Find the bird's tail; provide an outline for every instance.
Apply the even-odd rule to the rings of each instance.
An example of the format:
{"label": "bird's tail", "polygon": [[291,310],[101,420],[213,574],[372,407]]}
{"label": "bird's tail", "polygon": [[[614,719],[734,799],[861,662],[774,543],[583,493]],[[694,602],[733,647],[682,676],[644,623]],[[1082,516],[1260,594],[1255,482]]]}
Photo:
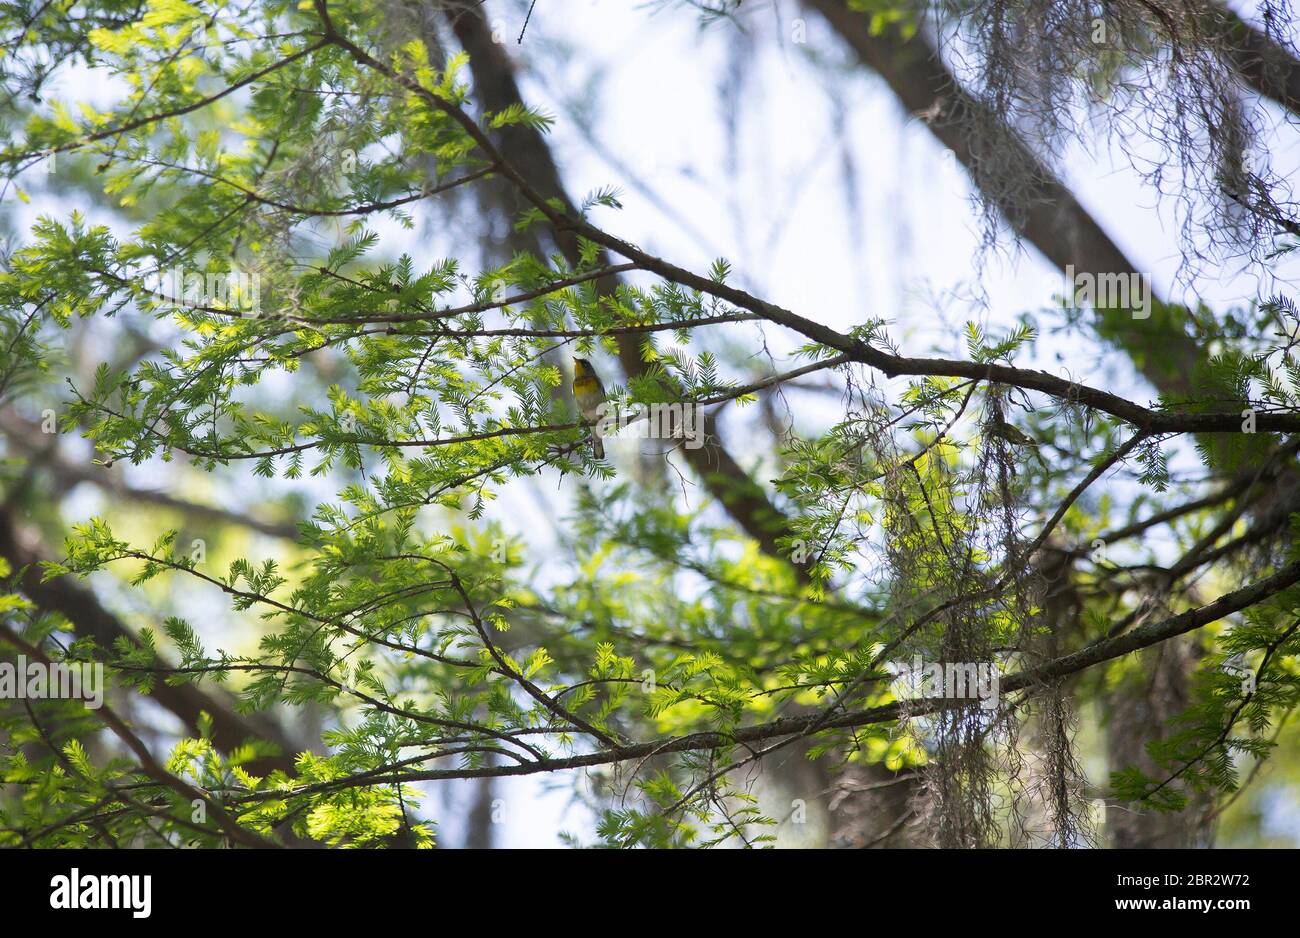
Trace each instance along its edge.
{"label": "bird's tail", "polygon": [[593,454],[596,459],[605,459],[605,454],[602,437],[592,431],[591,436]]}

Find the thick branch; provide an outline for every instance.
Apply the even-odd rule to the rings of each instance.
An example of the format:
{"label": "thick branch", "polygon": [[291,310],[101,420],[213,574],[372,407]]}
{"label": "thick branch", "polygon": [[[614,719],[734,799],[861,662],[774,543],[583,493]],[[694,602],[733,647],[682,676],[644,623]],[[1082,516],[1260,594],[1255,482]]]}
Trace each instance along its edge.
{"label": "thick branch", "polygon": [[[823,714],[786,718],[725,733],[704,732],[604,750],[566,758],[548,759],[522,764],[428,771],[403,774],[368,774],[364,777],[323,783],[299,789],[291,795],[302,795],[363,785],[536,774],[636,760],[672,753],[716,749],[759,742],[778,737],[804,735],[813,727],[826,730],[882,724],[969,703],[940,700],[907,701],[841,714],[826,720]],[[1001,693],[1018,691],[1074,673],[1197,629],[1262,601],[1300,581],[1300,561],[1252,585],[1221,596],[1214,602],[1138,628],[1118,637],[1099,640],[1074,653],[1052,660],[1039,667],[1005,676],[999,683]],[[286,797],[285,791],[247,794],[247,802]]]}

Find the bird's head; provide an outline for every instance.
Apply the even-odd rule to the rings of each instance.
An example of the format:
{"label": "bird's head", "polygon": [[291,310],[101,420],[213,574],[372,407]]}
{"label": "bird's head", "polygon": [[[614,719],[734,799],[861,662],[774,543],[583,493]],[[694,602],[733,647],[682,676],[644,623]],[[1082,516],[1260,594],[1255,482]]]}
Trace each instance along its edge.
{"label": "bird's head", "polygon": [[594,374],[594,370],[588,360],[580,357],[574,357],[573,361],[574,363],[575,373],[581,376],[586,376]]}

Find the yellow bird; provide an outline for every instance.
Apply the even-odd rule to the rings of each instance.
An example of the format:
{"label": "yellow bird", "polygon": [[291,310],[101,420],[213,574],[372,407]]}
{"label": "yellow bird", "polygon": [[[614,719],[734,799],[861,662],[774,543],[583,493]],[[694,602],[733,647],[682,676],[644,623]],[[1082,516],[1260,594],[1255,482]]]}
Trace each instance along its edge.
{"label": "yellow bird", "polygon": [[1013,425],[994,415],[986,424],[985,431],[989,436],[998,438],[1013,445],[1033,447],[1032,452],[1046,472],[1047,464],[1041,452],[1040,443]]}
{"label": "yellow bird", "polygon": [[[602,382],[590,362],[584,358],[574,357],[573,394],[584,418],[590,420],[598,420],[601,416],[601,405],[605,402],[606,392]],[[605,457],[602,438],[594,424],[590,430],[593,454],[598,460]]]}
{"label": "yellow bird", "polygon": [[989,420],[986,430],[990,436],[996,437],[1015,445],[1039,446],[1038,442],[1013,425],[1001,419],[995,417]]}

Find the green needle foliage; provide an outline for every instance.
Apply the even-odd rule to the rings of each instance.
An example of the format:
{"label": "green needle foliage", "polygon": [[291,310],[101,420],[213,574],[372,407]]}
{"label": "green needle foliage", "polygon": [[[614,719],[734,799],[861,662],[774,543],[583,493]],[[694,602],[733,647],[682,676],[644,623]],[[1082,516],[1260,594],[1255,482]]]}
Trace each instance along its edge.
{"label": "green needle foliage", "polygon": [[[56,394],[58,431],[87,440],[102,467],[176,460],[250,488],[308,499],[290,554],[252,548],[217,562],[171,525],[97,516],[73,527],[55,557],[26,572],[4,563],[0,645],[51,661],[104,664],[112,691],[99,711],[74,700],[0,701],[0,845],[435,845],[440,818],[425,783],[520,774],[584,777],[601,812],[595,842],[609,846],[769,845],[779,822],[751,791],[752,770],[793,757],[923,776],[922,839],[950,846],[1096,843],[1092,802],[1104,796],[1177,812],[1199,791],[1224,800],[1241,784],[1240,759],[1266,757],[1280,722],[1300,701],[1300,580],[1288,522],[1294,485],[1300,366],[1286,330],[1300,321],[1289,297],[1250,305],[1199,337],[1212,352],[1185,398],[1116,403],[1097,389],[1016,366],[1040,339],[1031,321],[996,337],[971,324],[964,360],[906,359],[877,320],[841,334],[739,291],[726,262],[691,273],[615,237],[619,194],[600,188],[575,209],[534,181],[506,141],[545,134],[553,119],[521,105],[483,112],[471,94],[467,63],[397,29],[383,3],[97,1],[0,7],[6,92],[35,94],[58,65],[91,65],[122,93],[104,110],[54,99],[35,105],[0,153],[7,184],[23,199],[24,171],[51,157],[81,169],[117,214],[45,211],[0,271],[0,385],[6,401]],[[657,404],[741,408],[793,380],[787,373],[741,375],[709,331],[722,329],[752,357],[763,351],[753,323],[794,332],[796,369],[843,385],[830,427],[785,433],[752,480],[697,470],[714,499],[679,499],[673,470],[596,464],[567,390],[571,354],[640,361],[621,386],[608,379],[610,404],[643,417]],[[1141,766],[1090,782],[1076,758],[1078,712],[1122,678],[1136,651],[1193,632],[1198,650],[1193,701]],[[253,646],[216,647],[188,612],[107,642],[31,598],[32,583],[103,585],[107,570],[127,579],[131,595],[214,596],[258,630]],[[496,264],[393,250],[424,205],[447,205],[488,183],[517,195],[516,232],[544,246]],[[256,735],[226,746],[206,714],[154,758],[133,728],[148,720],[132,703],[182,685],[235,701],[237,714],[326,727],[292,752]],[[547,562],[495,521],[494,504],[513,480],[574,484]],[[894,679],[911,660],[992,666],[1003,681],[994,707],[969,695],[907,696]],[[79,328],[136,322],[149,348],[125,361],[105,352],[93,374],[61,373],[58,357]],[[733,515],[727,492],[758,490],[773,550]],[[1158,563],[1140,534],[1167,522],[1177,554]],[[911,20],[903,6],[871,3],[878,27]],[[1170,465],[1177,454],[1201,461],[1199,482]],[[27,484],[20,466],[5,467],[11,498]],[[1179,622],[1221,595],[1215,614]]]}

